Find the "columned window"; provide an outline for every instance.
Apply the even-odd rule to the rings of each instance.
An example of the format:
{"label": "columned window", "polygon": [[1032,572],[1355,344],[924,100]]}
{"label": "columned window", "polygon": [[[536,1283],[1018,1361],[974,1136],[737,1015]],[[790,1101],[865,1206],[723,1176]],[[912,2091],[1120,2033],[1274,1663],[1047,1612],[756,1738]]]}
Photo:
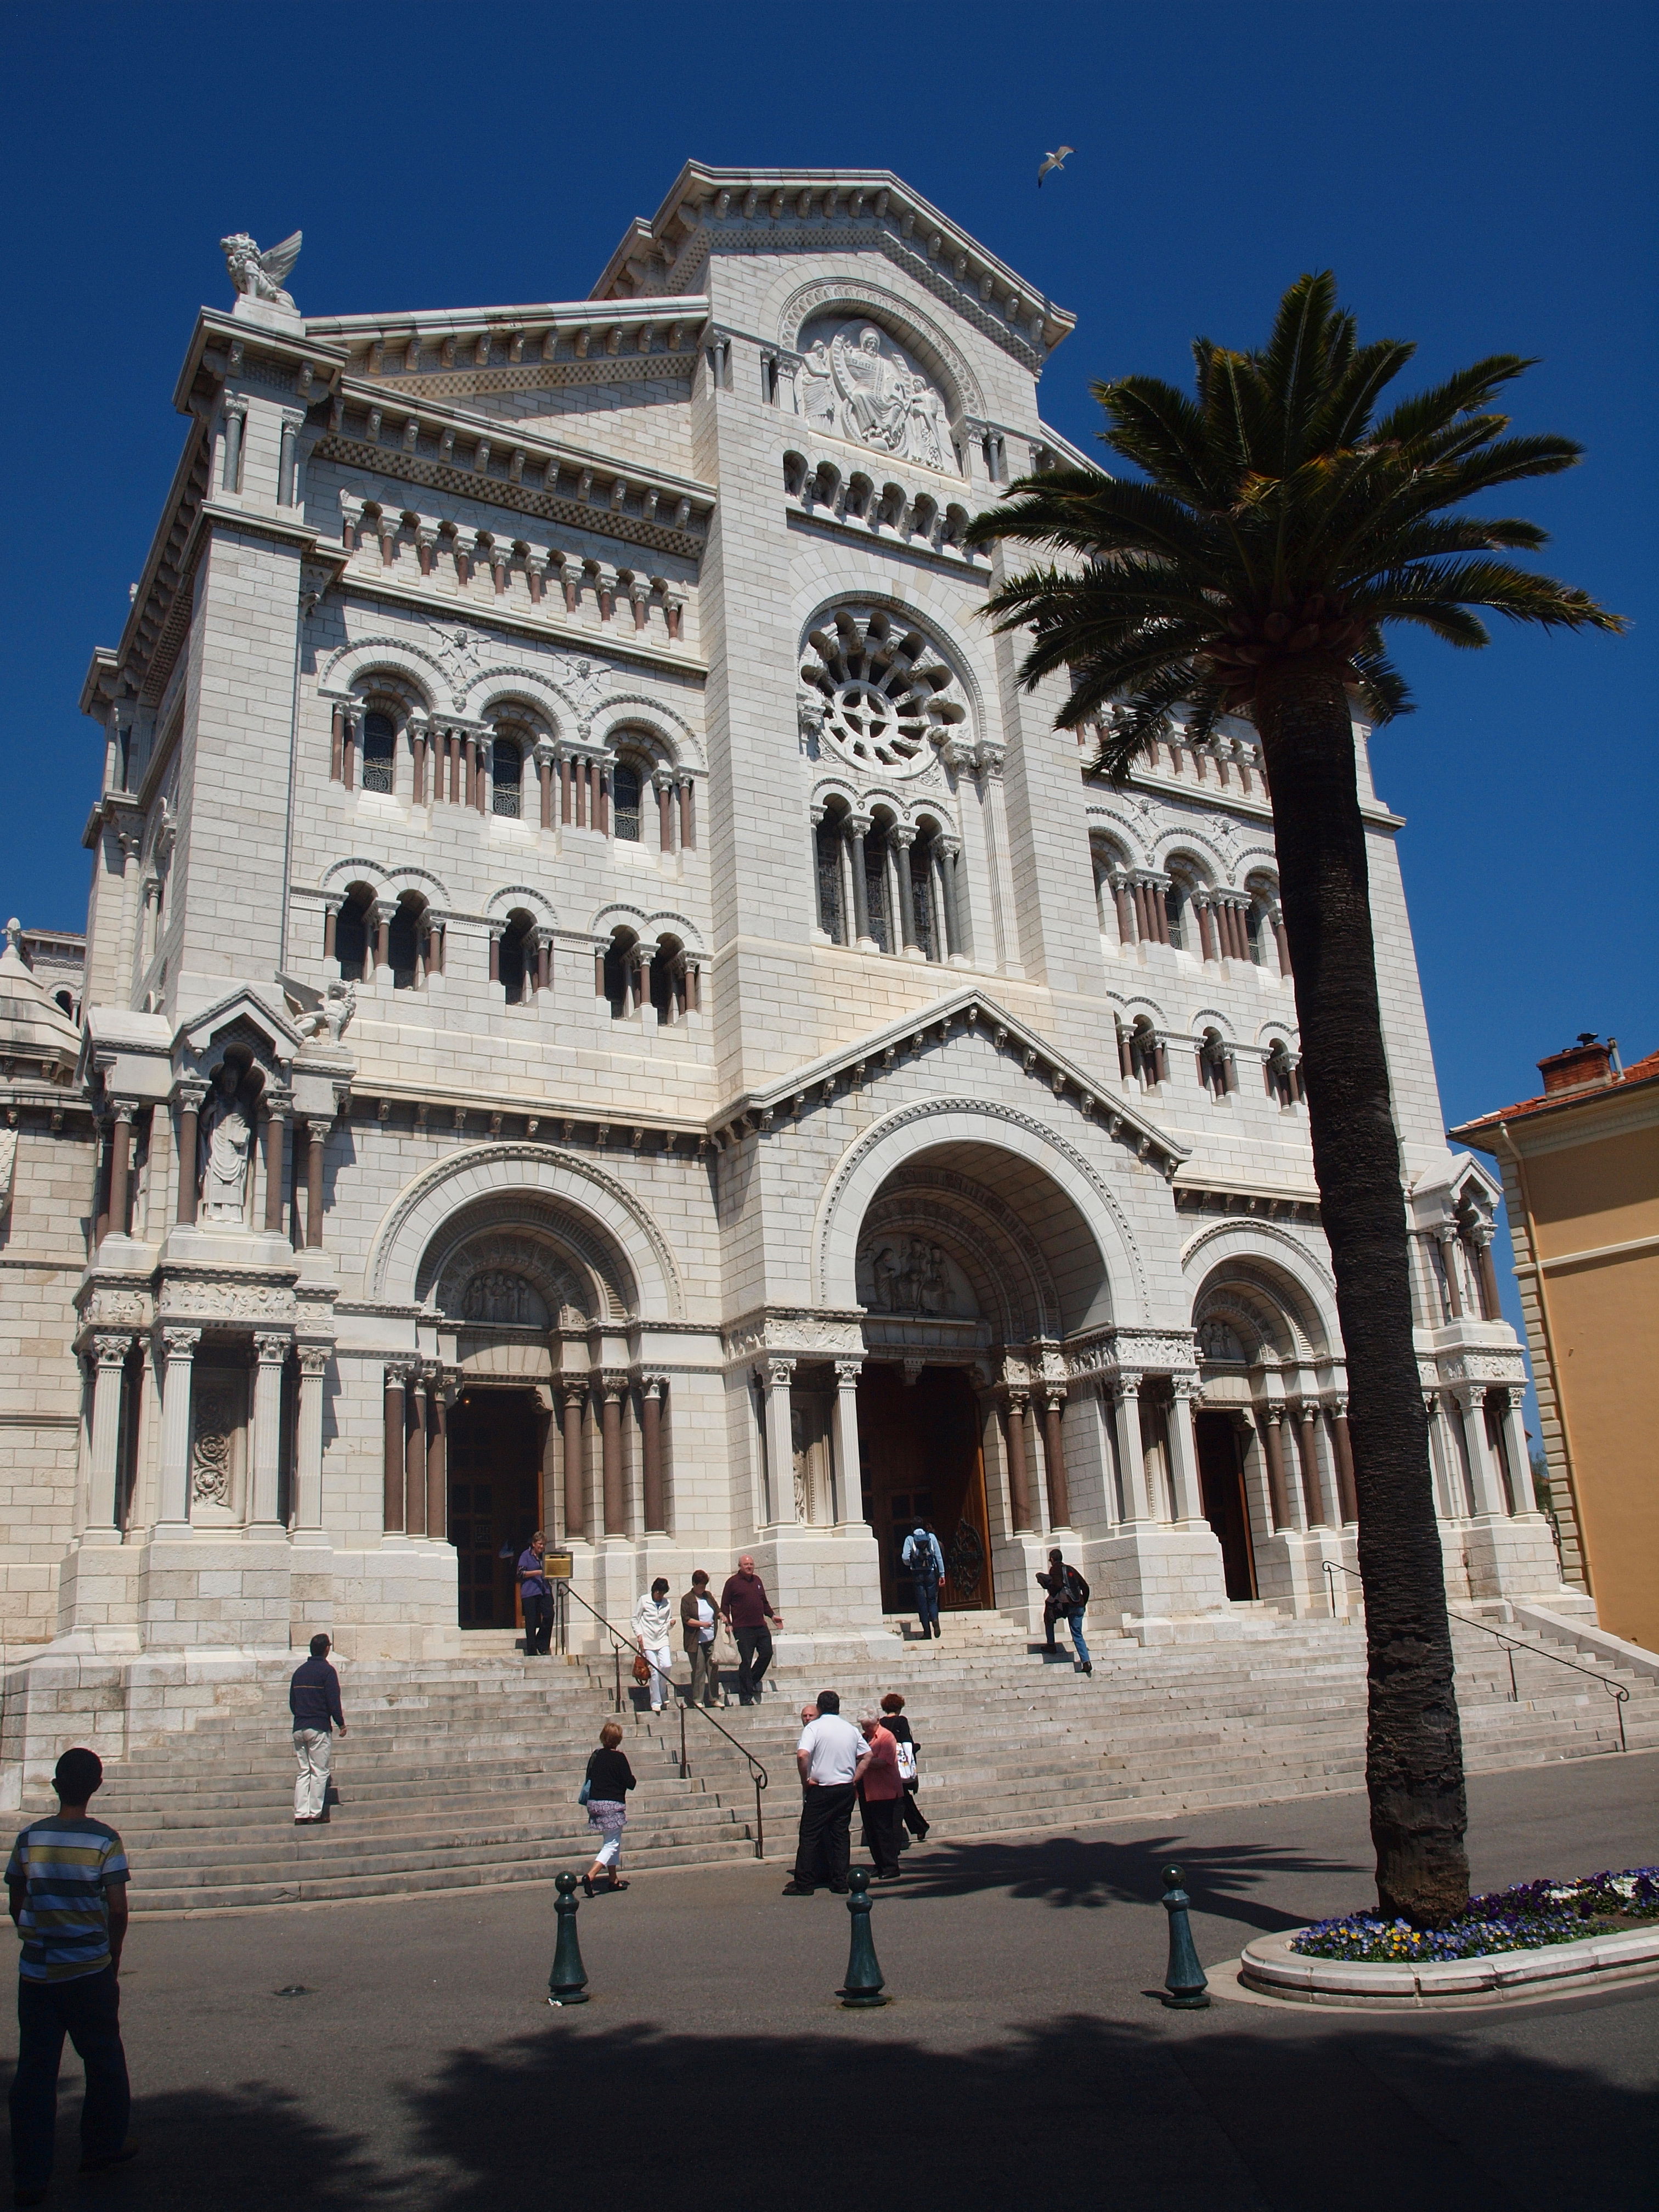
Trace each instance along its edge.
{"label": "columned window", "polygon": [[641,842],[641,775],[639,767],[629,760],[619,759],[613,769],[611,779],[614,834],[617,839],[632,842]]}
{"label": "columned window", "polygon": [[362,789],[391,794],[394,788],[395,773],[396,726],[391,715],[380,708],[373,708],[363,716],[362,729]]}
{"label": "columned window", "polygon": [[522,783],[525,749],[522,741],[515,735],[496,735],[491,747],[492,811],[495,816],[515,819],[520,818],[522,809]]}

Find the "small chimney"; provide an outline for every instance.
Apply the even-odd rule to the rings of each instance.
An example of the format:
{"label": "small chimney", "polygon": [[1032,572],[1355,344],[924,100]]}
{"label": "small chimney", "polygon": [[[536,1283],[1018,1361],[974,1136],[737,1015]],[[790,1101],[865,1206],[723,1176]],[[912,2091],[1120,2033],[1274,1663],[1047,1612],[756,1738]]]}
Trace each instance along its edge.
{"label": "small chimney", "polygon": [[1611,1044],[1598,1041],[1594,1033],[1581,1033],[1576,1044],[1537,1062],[1546,1095],[1610,1082]]}

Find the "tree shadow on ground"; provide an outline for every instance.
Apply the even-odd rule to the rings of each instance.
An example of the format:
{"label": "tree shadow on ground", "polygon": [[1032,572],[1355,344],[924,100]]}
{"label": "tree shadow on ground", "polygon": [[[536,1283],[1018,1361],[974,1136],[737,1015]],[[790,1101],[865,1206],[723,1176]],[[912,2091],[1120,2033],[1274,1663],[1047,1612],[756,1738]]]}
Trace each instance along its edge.
{"label": "tree shadow on ground", "polygon": [[1363,1899],[1369,1885],[1347,1860],[1296,1849],[1243,1842],[1199,1844],[1175,1832],[1120,1841],[1059,1837],[1028,1840],[946,1844],[903,1856],[903,1879],[890,1893],[895,1899],[957,1896],[994,1888],[1059,1907],[1103,1908],[1115,1902],[1154,1902],[1164,1894],[1159,1869],[1172,1860],[1181,1865],[1194,1910],[1243,1923],[1263,1932],[1279,1932],[1305,1924],[1310,1915],[1294,1915],[1256,1898],[1252,1891],[1273,1877],[1291,1875],[1338,1875]]}

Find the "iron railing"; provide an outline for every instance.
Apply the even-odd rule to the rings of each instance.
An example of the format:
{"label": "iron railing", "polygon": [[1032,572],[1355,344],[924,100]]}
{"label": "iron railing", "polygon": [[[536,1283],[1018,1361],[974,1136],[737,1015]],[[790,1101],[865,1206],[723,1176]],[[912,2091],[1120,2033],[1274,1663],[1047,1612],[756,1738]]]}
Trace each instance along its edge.
{"label": "iron railing", "polygon": [[[1613,1701],[1621,1753],[1628,1749],[1623,1710],[1631,1695],[1628,1687],[1610,1679],[1577,1660],[1567,1657],[1541,1644],[1518,1640],[1501,1628],[1448,1608],[1449,1619],[1496,1638],[1505,1652],[1508,1665],[1510,1702],[1520,1702],[1513,1658],[1517,1650],[1542,1657],[1580,1673],[1599,1684]],[[1326,1559],[1321,1564],[1328,1582],[1332,1613],[1335,1615],[1335,1575],[1340,1572],[1364,1583],[1357,1571],[1343,1564]]]}
{"label": "iron railing", "polygon": [[[769,1775],[763,1762],[704,1707],[676,1698],[680,1729],[679,1772],[682,1779],[691,1779],[686,1735],[687,1713],[691,1712],[719,1733],[745,1760],[756,1795],[755,1856],[764,1858],[763,1793],[769,1785]],[[566,1581],[553,1585],[561,1598],[574,1598],[606,1632],[611,1639],[615,1674],[614,1702],[617,1713],[624,1711],[621,1666],[623,1653],[639,1656],[637,1638],[617,1627]],[[665,1694],[672,1694],[675,1686],[671,1675],[647,1656],[646,1664],[660,1677]],[[568,1647],[562,1605],[557,1607],[561,1650]]]}

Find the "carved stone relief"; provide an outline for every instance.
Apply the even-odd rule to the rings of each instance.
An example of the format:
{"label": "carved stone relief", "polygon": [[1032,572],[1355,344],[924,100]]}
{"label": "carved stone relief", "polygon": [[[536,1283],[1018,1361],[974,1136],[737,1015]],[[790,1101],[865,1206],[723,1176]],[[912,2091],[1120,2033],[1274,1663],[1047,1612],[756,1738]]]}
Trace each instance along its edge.
{"label": "carved stone relief", "polygon": [[191,1461],[191,1494],[192,1505],[228,1515],[236,1510],[243,1436],[246,1417],[246,1376],[242,1371],[208,1369],[197,1365],[192,1395],[193,1425]]}
{"label": "carved stone relief", "polygon": [[824,702],[817,738],[831,752],[859,769],[909,777],[933,766],[936,749],[967,721],[967,709],[955,674],[926,633],[888,610],[842,607],[809,635],[799,675],[804,696]]}
{"label": "carved stone relief", "polygon": [[940,1244],[914,1236],[872,1238],[858,1254],[856,1281],[861,1302],[870,1310],[896,1315],[977,1318],[980,1309],[965,1273]]}
{"label": "carved stone relief", "polygon": [[808,324],[800,334],[796,384],[797,412],[822,431],[902,460],[913,461],[940,471],[957,472],[946,404],[936,386],[902,348],[871,321],[822,317]]}

